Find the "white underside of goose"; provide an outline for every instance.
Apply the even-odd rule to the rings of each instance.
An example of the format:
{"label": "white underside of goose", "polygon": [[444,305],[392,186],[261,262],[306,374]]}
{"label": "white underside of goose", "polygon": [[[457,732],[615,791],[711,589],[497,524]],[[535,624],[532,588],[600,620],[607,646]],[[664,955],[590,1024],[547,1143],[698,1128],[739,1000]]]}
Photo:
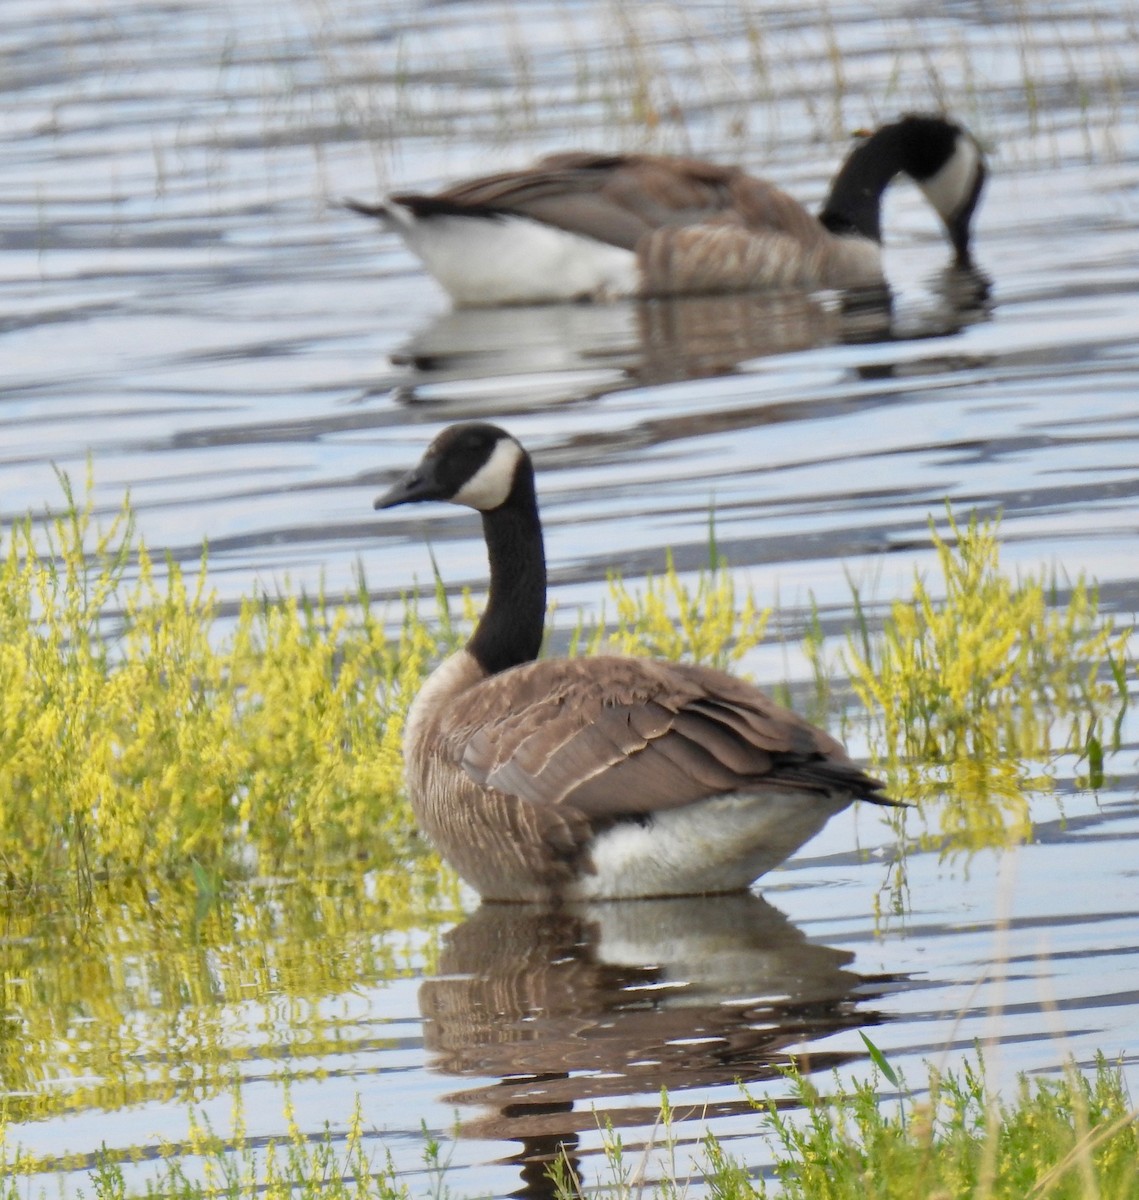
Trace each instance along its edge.
{"label": "white underside of goose", "polygon": [[585,900],[704,894],[742,890],[762,874],[786,860],[850,802],[850,796],[811,796],[770,789],[720,795],[679,809],[655,813],[646,823],[623,822],[596,837],[588,852],[594,871],[583,875],[565,891],[566,898]]}
{"label": "white underside of goose", "polygon": [[460,308],[579,301],[605,301],[637,295],[699,294],[785,288],[852,287],[873,285],[883,281],[879,244],[863,237],[832,237],[821,230],[809,243],[776,231],[753,231],[729,224],[666,227],[647,237],[637,251],[627,250],[527,218],[509,215],[495,217],[432,215],[422,219],[389,199],[386,218]]}
{"label": "white underside of goose", "polygon": [[407,244],[458,305],[469,307],[581,300],[603,300],[636,294],[640,287],[635,253],[522,217],[433,216],[421,220],[389,201],[390,219],[398,225]]}

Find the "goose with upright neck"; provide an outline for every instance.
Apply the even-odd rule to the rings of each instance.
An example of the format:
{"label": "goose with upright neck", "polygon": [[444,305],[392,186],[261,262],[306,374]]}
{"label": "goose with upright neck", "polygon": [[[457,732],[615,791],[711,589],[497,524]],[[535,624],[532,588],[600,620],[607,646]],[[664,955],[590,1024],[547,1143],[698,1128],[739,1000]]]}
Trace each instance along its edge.
{"label": "goose with upright neck", "polygon": [[780,188],[741,169],[685,157],[643,154],[560,153],[543,158],[529,168],[472,179],[433,194],[395,193],[375,205],[348,200],[347,207],[378,220],[398,234],[460,307],[796,288],[883,287],[881,198],[898,173],[914,179],[944,225],[958,268],[971,269],[970,227],[985,179],[985,160],[977,141],[963,126],[943,116],[910,114],[858,140],[837,174],[818,218]]}
{"label": "goose with upright neck", "polygon": [[468,643],[434,670],[409,707],[404,737],[407,785],[413,810],[424,832],[464,879],[486,900],[545,902],[727,893],[745,889],[762,874],[783,861],[856,797],[887,805],[880,783],[855,766],[838,742],[738,677],[708,667],[618,656],[538,660],[546,608],[546,568],[532,462],[523,447],[502,429],[482,422],[449,426],[431,443],[419,464],[376,501],[377,509],[435,500],[470,506],[481,513],[491,571],[487,607]]}

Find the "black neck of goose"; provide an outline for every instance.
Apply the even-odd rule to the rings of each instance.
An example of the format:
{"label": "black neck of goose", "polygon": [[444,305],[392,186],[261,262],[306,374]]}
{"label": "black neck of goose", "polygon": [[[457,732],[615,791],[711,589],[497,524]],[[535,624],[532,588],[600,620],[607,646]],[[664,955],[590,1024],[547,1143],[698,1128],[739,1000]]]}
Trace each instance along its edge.
{"label": "black neck of goose", "polygon": [[885,126],[858,144],[848,157],[835,178],[819,219],[828,230],[837,235],[857,235],[881,243],[880,211],[882,195],[892,180],[903,168],[907,148],[904,134],[899,126]]}
{"label": "black neck of goose", "polygon": [[528,461],[518,471],[513,488],[504,504],[482,515],[490,569],[490,586],[487,605],[467,648],[489,675],[537,658],[543,638],[546,603],[546,571],[543,542],[535,492],[533,471]]}

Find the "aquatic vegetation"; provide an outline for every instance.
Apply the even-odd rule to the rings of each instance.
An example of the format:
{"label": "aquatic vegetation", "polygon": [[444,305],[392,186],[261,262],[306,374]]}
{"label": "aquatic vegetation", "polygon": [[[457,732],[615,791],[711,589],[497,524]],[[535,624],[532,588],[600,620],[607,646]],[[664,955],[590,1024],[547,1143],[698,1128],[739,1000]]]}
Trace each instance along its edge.
{"label": "aquatic vegetation", "polygon": [[[1086,753],[1102,768],[1103,747],[1127,702],[1126,657],[1132,629],[1116,629],[1112,620],[1100,613],[1096,591],[1082,576],[1067,584],[1065,601],[1055,576],[1013,577],[1000,566],[998,522],[973,519],[962,527],[950,509],[946,537],[931,529],[944,596],[918,575],[910,598],[893,601],[880,633],[870,632],[855,590],[859,627],[849,635],[843,657],[855,692],[868,713],[872,759],[887,773],[892,793],[921,805],[937,801],[942,833],[960,847],[1003,844],[1028,834],[1029,794],[1050,788],[1049,763],[1060,752]],[[820,644],[816,637],[806,647],[819,664]]]}
{"label": "aquatic vegetation", "polygon": [[1101,676],[1104,665],[1121,662],[1131,630],[1116,632],[1110,619],[1100,617],[1095,591],[1082,576],[1072,584],[1066,605],[1057,605],[1058,582],[1030,575],[1016,580],[1000,569],[998,521],[980,521],[975,515],[963,529],[949,509],[948,522],[953,544],[931,528],[945,590],[944,600],[937,601],[923,578],[916,577],[911,600],[894,600],[878,645],[863,632],[850,637],[848,660],[857,692],[871,711],[882,716],[886,750],[909,758],[946,759],[959,751],[974,757],[1020,749],[1034,755],[1052,753],[1057,722],[1101,711],[1115,691]]}
{"label": "aquatic vegetation", "polygon": [[[764,1117],[768,1141],[774,1146],[773,1180],[733,1156],[711,1133],[704,1138],[704,1156],[693,1168],[711,1195],[721,1200],[760,1200],[777,1195],[785,1200],[955,1200],[966,1197],[1013,1200],[1132,1200],[1139,1188],[1139,1109],[1132,1106],[1121,1071],[1100,1056],[1092,1073],[1069,1068],[1057,1079],[1020,1079],[1014,1100],[1003,1101],[988,1090],[983,1060],[965,1060],[958,1072],[930,1068],[926,1094],[921,1099],[904,1091],[900,1102],[884,1103],[877,1078],[845,1083],[836,1075],[834,1093],[828,1096],[795,1070],[787,1072],[793,1094],[788,1098],[753,1098],[752,1104]],[[607,1179],[589,1193],[607,1200],[621,1200],[644,1192],[645,1154],[634,1163],[610,1129],[607,1139]],[[677,1179],[672,1151],[676,1110],[664,1096],[659,1152],[670,1167],[650,1193],[661,1198],[683,1195],[687,1182]],[[554,1170],[557,1200],[581,1196],[580,1181],[564,1157]]]}
{"label": "aquatic vegetation", "polygon": [[[275,996],[265,1029],[295,1031],[318,1064],[337,1036],[315,1002],[368,980],[379,984],[411,968],[413,930],[418,968],[431,961],[430,930],[460,909],[455,883],[416,837],[402,797],[399,743],[405,698],[476,617],[476,602],[466,593],[453,617],[441,579],[435,578],[436,620],[429,625],[410,598],[393,633],[368,602],[366,589],[338,604],[283,595],[251,597],[226,624],[208,588],[206,557],[193,580],[174,562],[156,563],[135,533],[128,502],[104,530],[64,482],[67,510],[43,526],[26,519],[8,530],[0,563],[0,782],[9,800],[0,810],[0,851],[7,905],[0,963],[0,1119],[8,1126],[93,1108],[109,1111],[140,1102],[185,1102],[223,1090],[234,1064],[234,1010],[257,1022],[249,995]],[[1047,758],[1062,749],[1108,744],[1110,706],[1126,696],[1127,630],[1116,630],[1099,612],[1094,590],[1078,580],[1061,603],[1053,580],[1011,578],[1000,567],[995,522],[958,525],[950,513],[950,536],[934,535],[946,598],[918,578],[912,599],[896,601],[880,634],[862,622],[845,649],[871,731],[870,745],[898,793],[921,803],[961,845],[1001,844],[1026,834],[1028,792],[1045,787]],[[682,577],[670,555],[662,572],[633,587],[614,575],[608,584],[617,619],[578,625],[573,650],[645,653],[734,666],[762,639],[768,614],[739,589],[711,537],[707,566]],[[122,1037],[122,1012],[133,1013],[130,1040]]]}
{"label": "aquatic vegetation", "polygon": [[362,586],[353,604],[285,595],[248,597],[228,632],[221,629],[203,558],[195,580],[172,559],[158,566],[135,531],[128,500],[105,530],[95,527],[90,496],[80,505],[63,478],[67,510],[44,524],[23,520],[8,529],[0,554],[0,792],[0,870],[12,889],[70,878],[85,888],[99,876],[203,871],[228,875],[296,871],[330,856],[353,860],[364,851],[375,864],[405,862],[417,852],[401,791],[402,695],[413,692],[442,645],[409,602],[398,635],[390,636]]}
{"label": "aquatic vegetation", "polygon": [[[8,529],[0,555],[0,786],[9,800],[0,810],[0,867],[10,890],[70,879],[81,891],[102,877],[289,875],[334,863],[405,864],[423,853],[402,794],[401,736],[405,704],[435,660],[458,642],[476,614],[469,594],[453,621],[441,580],[436,578],[437,621],[429,626],[410,597],[395,635],[369,603],[365,586],[339,604],[285,594],[248,597],[230,626],[221,628],[203,557],[195,579],[172,560],[157,565],[135,531],[128,500],[105,530],[96,527],[90,498],[78,503],[64,478],[65,512],[42,525],[24,519]],[[943,579],[944,600],[920,577],[910,599],[894,601],[880,633],[870,633],[855,593],[858,624],[843,655],[869,720],[871,751],[897,795],[920,802],[940,800],[941,832],[964,846],[1002,844],[1028,831],[1028,793],[1048,786],[1046,763],[1060,749],[1084,751],[1092,774],[1102,771],[1110,707],[1127,703],[1126,654],[1130,633],[1100,615],[1095,589],[1078,578],[1061,604],[1055,578],[1012,578],[1000,568],[997,523],[974,520],[964,528],[949,513],[949,535],[932,534]],[[634,589],[615,574],[608,581],[616,619],[577,625],[569,651],[645,654],[733,667],[762,640],[770,613],[737,587],[711,532],[707,567],[683,579],[669,554],[663,571]],[[828,674],[821,639],[809,633],[805,645],[819,679]]]}
{"label": "aquatic vegetation", "polygon": [[[784,1198],[890,1200],[894,1198],[987,1196],[993,1200],[1059,1197],[1118,1200],[1134,1196],[1139,1185],[1139,1112],[1131,1104],[1121,1072],[1100,1056],[1093,1074],[1070,1068],[1057,1079],[1020,1079],[1014,1100],[1003,1101],[989,1092],[982,1062],[965,1061],[958,1072],[930,1070],[927,1096],[885,1106],[876,1079],[845,1086],[836,1078],[837,1094],[828,1098],[801,1076],[792,1076],[796,1097],[807,1117],[804,1123],[769,1100],[755,1102],[766,1114],[777,1152],[776,1175]],[[740,1186],[727,1195],[764,1197],[773,1193],[761,1179],[754,1188],[713,1137],[707,1140],[710,1163]]]}
{"label": "aquatic vegetation", "polygon": [[[1089,18],[1076,35],[1055,13],[1015,10],[993,28],[965,19],[941,20],[924,11],[890,12],[873,43],[860,23],[831,4],[818,5],[785,23],[773,23],[752,3],[725,4],[713,14],[672,1],[650,6],[610,5],[600,26],[591,9],[559,2],[536,11],[511,2],[479,18],[491,26],[486,42],[474,48],[444,21],[396,31],[395,52],[387,38],[364,44],[351,27],[353,17],[322,7],[309,35],[321,65],[323,85],[314,97],[283,72],[271,121],[311,140],[321,171],[325,167],[317,134],[331,125],[354,129],[377,160],[377,178],[387,184],[402,140],[424,137],[445,146],[460,142],[501,153],[524,142],[607,140],[606,150],[636,145],[682,152],[723,143],[762,156],[794,131],[805,130],[814,141],[844,140],[855,127],[908,108],[954,111],[976,130],[1005,131],[1007,112],[1025,113],[1035,139],[1000,147],[1004,155],[1046,159],[1075,149],[1089,161],[1118,158],[1125,97],[1133,77],[1126,48],[1134,43],[1134,16],[1122,10]],[[545,51],[550,21],[558,27],[556,58]],[[875,60],[871,75],[851,66],[868,54]],[[1001,78],[1000,104],[986,83]],[[1045,95],[1064,97],[1065,103],[1042,103]]]}
{"label": "aquatic vegetation", "polygon": [[[1107,1199],[1133,1196],[1139,1183],[1139,1110],[1133,1108],[1120,1071],[1100,1056],[1092,1075],[1070,1067],[1057,1079],[1029,1079],[1021,1075],[1014,1099],[1003,1100],[988,1091],[981,1063],[964,1062],[958,1073],[930,1071],[927,1097],[906,1097],[897,1105],[883,1105],[876,1079],[839,1087],[834,1097],[825,1097],[800,1075],[792,1080],[808,1121],[800,1122],[767,1099],[755,1105],[766,1113],[778,1154],[775,1170],[784,1198],[866,1198],[878,1200],[916,1196],[990,1196],[991,1200],[1054,1197]],[[732,1161],[714,1139],[708,1139],[709,1158],[718,1169],[729,1169]],[[753,1189],[743,1180],[737,1196],[771,1195],[762,1181]]]}

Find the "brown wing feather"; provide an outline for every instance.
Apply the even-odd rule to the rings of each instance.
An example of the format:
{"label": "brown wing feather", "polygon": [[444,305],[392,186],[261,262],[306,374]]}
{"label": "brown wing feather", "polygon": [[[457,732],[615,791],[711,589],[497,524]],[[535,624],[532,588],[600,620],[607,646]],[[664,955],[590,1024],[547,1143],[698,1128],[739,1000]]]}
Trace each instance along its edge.
{"label": "brown wing feather", "polygon": [[539,807],[569,807],[594,817],[651,812],[685,805],[715,794],[760,786],[799,788],[828,792],[838,788],[877,801],[882,787],[853,764],[839,743],[740,679],[709,668],[625,658],[535,661],[492,677],[463,693],[461,713],[452,711],[441,732],[445,754],[478,783]]}
{"label": "brown wing feather", "polygon": [[724,224],[749,230],[785,233],[798,238],[821,234],[822,226],[786,192],[733,168],[681,157],[631,154],[612,156],[583,153],[565,153],[548,156],[529,168],[496,174],[457,183],[431,198],[460,207],[516,212],[562,229],[632,250],[653,230],[708,224]]}
{"label": "brown wing feather", "polygon": [[713,715],[705,715],[688,709],[678,714],[674,726],[675,732],[703,748],[737,776],[762,775],[772,770],[772,754],[739,735],[738,728],[730,723],[722,723]]}

